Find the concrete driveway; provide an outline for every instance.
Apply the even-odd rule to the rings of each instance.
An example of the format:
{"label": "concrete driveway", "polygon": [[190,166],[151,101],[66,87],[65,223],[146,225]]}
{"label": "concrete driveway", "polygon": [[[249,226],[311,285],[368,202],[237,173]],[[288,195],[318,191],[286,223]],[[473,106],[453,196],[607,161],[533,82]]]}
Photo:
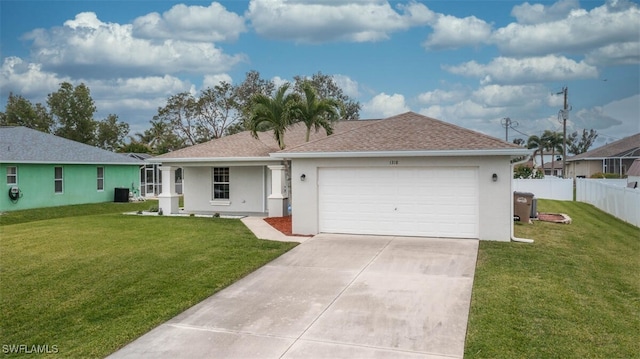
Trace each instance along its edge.
{"label": "concrete driveway", "polygon": [[478,240],[366,236],[322,234],[307,241],[239,281],[149,332],[109,357],[116,358],[384,358],[390,357],[413,358],[462,358],[478,247]]}

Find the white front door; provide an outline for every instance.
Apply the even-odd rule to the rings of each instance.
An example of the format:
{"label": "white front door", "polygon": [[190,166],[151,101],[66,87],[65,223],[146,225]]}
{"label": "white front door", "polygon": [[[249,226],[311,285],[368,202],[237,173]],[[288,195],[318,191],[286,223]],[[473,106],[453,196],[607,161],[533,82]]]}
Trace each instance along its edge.
{"label": "white front door", "polygon": [[319,213],[319,231],[327,233],[341,233],[466,238],[479,238],[479,214],[478,171],[477,167],[395,167],[385,168],[366,168],[320,168],[318,181]]}

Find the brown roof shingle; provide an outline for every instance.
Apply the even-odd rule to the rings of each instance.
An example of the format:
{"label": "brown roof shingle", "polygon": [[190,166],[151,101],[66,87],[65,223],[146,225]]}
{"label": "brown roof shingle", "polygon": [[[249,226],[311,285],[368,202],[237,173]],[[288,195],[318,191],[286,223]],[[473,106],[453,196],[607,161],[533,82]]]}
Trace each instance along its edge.
{"label": "brown roof shingle", "polygon": [[343,152],[373,152],[396,151],[436,151],[459,150],[485,150],[522,149],[522,147],[470,130],[412,112],[408,112],[369,124],[319,140],[288,148],[278,153]]}
{"label": "brown roof shingle", "polygon": [[[216,158],[244,158],[269,157],[269,153],[273,153],[280,150],[273,136],[273,131],[258,132],[259,139],[253,138],[248,130],[232,135],[223,137],[167,153],[156,157],[157,159]],[[287,147],[297,146],[305,142],[306,127],[303,124],[299,123],[294,125],[285,132],[285,143]],[[334,127],[334,134],[348,131],[377,121],[375,120],[359,120],[355,121],[341,121],[336,123]],[[310,136],[310,141],[312,141],[327,137],[323,129],[317,132],[312,130]]]}

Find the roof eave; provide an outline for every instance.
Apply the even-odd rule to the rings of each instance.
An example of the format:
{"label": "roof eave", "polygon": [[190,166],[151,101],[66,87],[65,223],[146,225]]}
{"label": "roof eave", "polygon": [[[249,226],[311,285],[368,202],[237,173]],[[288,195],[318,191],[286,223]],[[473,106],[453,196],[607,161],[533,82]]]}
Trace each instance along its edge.
{"label": "roof eave", "polygon": [[486,150],[435,150],[413,151],[373,151],[351,152],[297,152],[271,153],[270,156],[276,158],[340,158],[369,157],[443,157],[466,156],[521,156],[530,155],[532,151],[524,149],[488,149]]}
{"label": "roof eave", "polygon": [[80,162],[74,161],[47,161],[25,160],[6,160],[2,159],[4,160],[0,160],[0,163],[11,164],[36,164],[59,165],[135,165],[137,166],[145,164],[143,161],[135,162],[119,162],[91,161],[87,162],[87,161]]}

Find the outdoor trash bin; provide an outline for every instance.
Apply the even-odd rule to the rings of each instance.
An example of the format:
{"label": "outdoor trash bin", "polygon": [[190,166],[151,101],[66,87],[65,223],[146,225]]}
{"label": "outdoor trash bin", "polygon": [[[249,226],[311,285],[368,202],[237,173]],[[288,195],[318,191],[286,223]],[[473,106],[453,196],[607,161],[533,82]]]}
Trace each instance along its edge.
{"label": "outdoor trash bin", "polygon": [[115,188],[114,197],[114,202],[128,202],[129,200],[129,189],[127,188]]}
{"label": "outdoor trash bin", "polygon": [[526,192],[514,192],[514,216],[520,221],[526,223],[530,223],[530,216],[532,212],[532,205],[534,198],[534,194]]}

